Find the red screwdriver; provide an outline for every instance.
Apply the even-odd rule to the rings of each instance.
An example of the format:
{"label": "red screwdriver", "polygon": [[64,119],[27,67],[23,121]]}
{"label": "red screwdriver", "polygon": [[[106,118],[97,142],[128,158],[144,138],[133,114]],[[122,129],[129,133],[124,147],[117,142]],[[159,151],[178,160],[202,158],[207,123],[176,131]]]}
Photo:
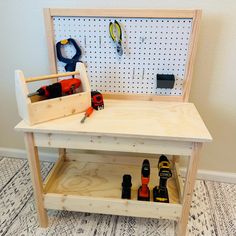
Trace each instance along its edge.
{"label": "red screwdriver", "polygon": [[94,108],[93,107],[89,107],[86,111],[84,116],[82,120],[81,119],[81,123],[84,123],[85,119],[90,116],[93,112]]}

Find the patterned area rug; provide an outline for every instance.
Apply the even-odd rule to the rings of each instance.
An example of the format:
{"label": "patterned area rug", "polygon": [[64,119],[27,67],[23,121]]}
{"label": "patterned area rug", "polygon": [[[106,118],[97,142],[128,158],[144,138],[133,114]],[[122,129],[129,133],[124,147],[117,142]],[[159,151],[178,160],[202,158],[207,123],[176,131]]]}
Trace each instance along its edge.
{"label": "patterned area rug", "polygon": [[[51,236],[57,235],[64,236],[68,235],[91,236],[108,236],[112,235],[125,236],[174,236],[176,224],[174,221],[137,218],[85,213],[81,213],[62,211],[48,211],[49,215],[50,226],[46,229],[39,228],[35,209],[28,165],[26,160],[7,158],[0,158],[0,235],[19,235],[23,236],[34,235],[44,235]],[[236,185],[206,181],[197,181],[191,208],[188,227],[189,235],[199,236],[201,235],[232,236],[236,235]],[[42,174],[44,178],[52,167],[52,163],[45,162],[41,163],[42,170]]]}

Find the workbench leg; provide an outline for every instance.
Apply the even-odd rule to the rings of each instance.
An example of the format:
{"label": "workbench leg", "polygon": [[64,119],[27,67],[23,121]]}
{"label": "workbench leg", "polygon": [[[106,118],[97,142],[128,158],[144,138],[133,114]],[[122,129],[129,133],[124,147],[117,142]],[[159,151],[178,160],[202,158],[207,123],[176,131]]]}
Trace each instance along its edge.
{"label": "workbench leg", "polygon": [[38,150],[36,146],[35,148],[33,133],[25,133],[25,143],[28,159],[30,170],[32,183],[34,191],[34,195],[36,208],[38,216],[39,224],[41,227],[46,228],[48,225],[48,217],[45,209],[44,209],[43,188],[43,184],[40,169],[40,164],[38,154]]}
{"label": "workbench leg", "polygon": [[66,159],[66,149],[64,148],[60,148],[58,149],[59,153],[59,158],[62,158],[64,162]]}
{"label": "workbench leg", "polygon": [[181,216],[179,222],[178,221],[177,234],[178,236],[182,236],[187,235],[187,227],[189,216],[190,209],[192,198],[195,182],[197,171],[199,160],[199,153],[202,146],[202,144],[200,143],[193,143],[193,148],[192,155],[190,156],[187,170],[184,188],[183,199],[183,207]]}

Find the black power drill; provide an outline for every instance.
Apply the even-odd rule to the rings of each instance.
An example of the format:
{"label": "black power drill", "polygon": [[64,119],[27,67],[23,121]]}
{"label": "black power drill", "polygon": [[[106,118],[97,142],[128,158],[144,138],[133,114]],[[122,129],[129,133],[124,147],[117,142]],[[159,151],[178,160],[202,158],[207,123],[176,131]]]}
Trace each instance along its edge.
{"label": "black power drill", "polygon": [[167,185],[167,181],[171,176],[172,178],[172,173],[170,167],[170,163],[166,156],[162,155],[161,155],[159,159],[158,165],[160,181],[159,184],[159,189],[156,185],[153,190],[153,199],[156,203],[157,202],[169,203],[169,199]]}

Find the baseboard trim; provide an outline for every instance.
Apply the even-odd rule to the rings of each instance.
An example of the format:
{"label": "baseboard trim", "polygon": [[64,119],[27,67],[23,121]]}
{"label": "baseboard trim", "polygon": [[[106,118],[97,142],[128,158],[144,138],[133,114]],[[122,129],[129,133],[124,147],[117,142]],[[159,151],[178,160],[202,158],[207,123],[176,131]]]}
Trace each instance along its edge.
{"label": "baseboard trim", "polygon": [[[236,173],[230,172],[212,171],[210,170],[198,169],[197,175],[197,179],[201,179],[206,180],[219,182],[230,183],[236,184]],[[185,176],[186,172],[186,168],[180,168],[180,172],[183,178]]]}
{"label": "baseboard trim", "polygon": [[[232,183],[236,184],[236,173],[228,172],[213,171],[209,170],[199,169],[197,173],[197,179],[201,179],[206,180],[215,181],[219,182]],[[21,158],[27,158],[25,150],[21,149],[4,148],[0,147],[0,156],[6,157]],[[41,161],[45,161],[54,162],[56,161],[57,157],[56,153],[50,153],[39,151],[39,157]],[[186,172],[186,168],[180,168],[181,175],[185,177]]]}

